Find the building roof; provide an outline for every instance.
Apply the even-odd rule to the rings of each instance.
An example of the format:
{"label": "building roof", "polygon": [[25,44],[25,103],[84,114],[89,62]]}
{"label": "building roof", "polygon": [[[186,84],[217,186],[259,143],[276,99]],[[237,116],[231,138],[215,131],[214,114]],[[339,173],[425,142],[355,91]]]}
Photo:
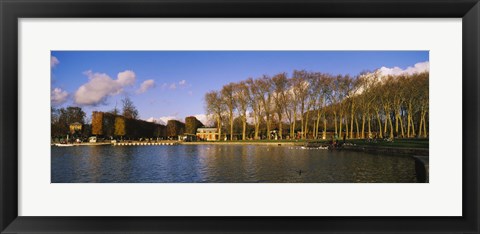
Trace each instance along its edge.
{"label": "building roof", "polygon": [[217,128],[197,128],[197,132],[200,130],[215,130],[216,132]]}

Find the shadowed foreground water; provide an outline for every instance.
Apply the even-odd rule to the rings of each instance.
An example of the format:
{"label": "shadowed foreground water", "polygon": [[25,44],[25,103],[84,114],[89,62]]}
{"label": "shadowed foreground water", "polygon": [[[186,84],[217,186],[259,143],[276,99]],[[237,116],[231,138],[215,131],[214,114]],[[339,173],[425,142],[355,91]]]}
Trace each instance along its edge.
{"label": "shadowed foreground water", "polygon": [[51,168],[51,183],[194,183],[199,182],[222,183],[249,183],[253,182],[268,183],[323,183],[330,182],[339,183],[364,182],[411,183],[415,182],[415,163],[411,157],[378,155],[357,152],[343,151],[334,151],[283,146],[221,145],[178,145],[174,146],[89,146],[67,147],[52,147]]}

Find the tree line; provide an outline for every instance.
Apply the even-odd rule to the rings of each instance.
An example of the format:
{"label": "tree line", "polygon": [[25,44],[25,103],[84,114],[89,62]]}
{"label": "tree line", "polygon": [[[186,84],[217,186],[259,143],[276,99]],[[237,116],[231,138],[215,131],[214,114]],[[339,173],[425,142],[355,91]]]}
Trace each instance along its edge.
{"label": "tree line", "polygon": [[[344,137],[349,139],[360,138],[428,137],[429,113],[429,72],[395,75],[382,75],[380,71],[370,72],[363,72],[356,76],[344,75],[333,75],[324,73],[301,70],[294,70],[290,77],[287,73],[280,73],[272,76],[264,75],[256,79],[251,78],[238,82],[233,82],[225,85],[219,90],[211,91],[205,94],[206,113],[214,120],[220,135],[225,130],[229,139],[234,139],[234,134],[244,141],[248,138],[261,139],[262,135],[269,140],[274,136],[270,133],[274,130],[278,133],[278,138],[303,139],[327,139],[327,132],[336,137]],[[241,132],[234,132],[234,124],[240,124]]]}
{"label": "tree line", "polygon": [[[70,134],[69,127],[70,124],[77,122],[83,125],[82,132],[77,134],[83,137],[89,137],[92,133],[90,121],[91,119],[86,116],[86,114],[81,107],[73,106],[59,108],[51,107],[51,137],[62,138],[69,134]],[[123,109],[119,110],[116,105],[112,110],[108,112],[114,115],[121,115],[129,119],[138,119],[138,111],[132,100],[128,97],[124,97],[121,101]]]}

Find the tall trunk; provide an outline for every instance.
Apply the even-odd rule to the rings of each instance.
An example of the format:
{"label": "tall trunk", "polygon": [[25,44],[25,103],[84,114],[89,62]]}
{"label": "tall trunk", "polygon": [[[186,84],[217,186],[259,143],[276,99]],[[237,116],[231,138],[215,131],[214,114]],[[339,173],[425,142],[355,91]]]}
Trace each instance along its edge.
{"label": "tall trunk", "polygon": [[421,110],[420,118],[419,127],[418,133],[417,137],[421,137],[422,135],[422,129],[423,131],[422,127],[423,121],[422,115],[423,117],[423,110]]}
{"label": "tall trunk", "polygon": [[289,119],[289,138],[292,138],[293,136],[293,122],[295,121],[292,121],[293,114],[290,112],[291,113],[287,114],[287,116]]}
{"label": "tall trunk", "polygon": [[[366,115],[364,114],[362,114],[362,122],[361,133],[360,138],[364,139],[365,137],[364,133],[365,131],[365,119]],[[370,128],[369,129],[370,131]]]}
{"label": "tall trunk", "polygon": [[254,118],[255,122],[254,137],[255,140],[258,140],[259,132],[259,124],[260,124],[258,112],[256,111],[254,111]]}
{"label": "tall trunk", "polygon": [[410,126],[411,122],[410,119],[411,117],[409,112],[407,115],[407,138],[410,138],[411,137],[410,132],[411,128]]}
{"label": "tall trunk", "polygon": [[315,136],[316,139],[318,139],[319,127],[321,117],[321,113],[319,109],[317,112],[317,117],[315,131],[316,131]]}
{"label": "tall trunk", "polygon": [[290,138],[292,139],[294,134],[293,131],[293,122],[291,123],[290,124],[289,129],[290,127],[289,134]]}
{"label": "tall trunk", "polygon": [[278,129],[279,127],[279,139],[282,139],[283,133],[282,119],[282,115],[280,111],[279,113],[276,114],[278,114],[279,122]]}
{"label": "tall trunk", "polygon": [[400,126],[402,139],[404,136],[404,132],[403,119],[402,121],[403,117],[402,114],[400,114],[399,118]]}
{"label": "tall trunk", "polygon": [[368,122],[368,138],[372,137],[371,136],[371,117],[369,113],[368,116],[368,120],[367,118]]}
{"label": "tall trunk", "polygon": [[388,115],[386,109],[385,111],[385,117],[384,128],[384,132],[383,132],[386,137],[387,131],[387,125],[389,116]]}
{"label": "tall trunk", "polygon": [[360,137],[359,128],[358,119],[359,118],[355,117],[355,121],[356,131],[356,138],[359,138]]}
{"label": "tall trunk", "polygon": [[380,117],[379,112],[380,111],[376,110],[377,120],[378,120],[379,132],[379,137],[382,138],[383,138],[382,126]]}
{"label": "tall trunk", "polygon": [[428,133],[427,131],[427,127],[426,116],[427,112],[425,111],[423,116],[423,120],[424,124],[423,123],[424,132],[423,130],[424,134],[425,139],[426,138]]}
{"label": "tall trunk", "polygon": [[354,116],[355,104],[353,100],[352,99],[351,110],[351,114],[350,118],[351,116],[350,128],[350,132],[349,137],[352,138],[353,138],[353,132]]}
{"label": "tall trunk", "polygon": [[343,119],[343,115],[344,114],[340,113],[339,120],[339,126],[340,124],[339,128],[339,132],[338,137],[341,138],[342,136],[341,137],[342,133]]}
{"label": "tall trunk", "polygon": [[419,131],[418,136],[421,137],[424,135],[426,135],[422,132],[424,129],[424,127],[425,123],[423,118],[421,118],[420,121]]}
{"label": "tall trunk", "polygon": [[391,118],[388,118],[390,127],[390,138],[393,139],[394,137],[394,132],[392,120]]}
{"label": "tall trunk", "polygon": [[300,112],[301,118],[301,139],[304,139],[304,109],[302,106],[301,110],[301,114]]}
{"label": "tall trunk", "polygon": [[412,120],[412,104],[413,103],[409,102],[407,108],[407,137],[409,138],[415,135],[413,134],[415,133],[411,134],[411,123],[413,123]]}
{"label": "tall trunk", "polygon": [[233,119],[234,121],[233,114],[233,110],[231,110],[230,113],[230,141],[233,141]]}
{"label": "tall trunk", "polygon": [[347,116],[349,115],[345,115],[345,135],[344,133],[345,137],[345,138],[349,138],[349,129],[348,120]]}
{"label": "tall trunk", "polygon": [[294,125],[293,121],[290,125],[290,138],[293,138],[294,136]]}
{"label": "tall trunk", "polygon": [[399,114],[397,110],[395,110],[395,135],[397,135],[398,137],[399,133],[399,128],[398,130],[399,126]]}
{"label": "tall trunk", "polygon": [[267,112],[266,116],[267,134],[267,139],[269,140],[271,139],[270,128],[270,116]]}
{"label": "tall trunk", "polygon": [[243,126],[242,131],[242,140],[246,140],[246,114],[245,111],[242,117]]}
{"label": "tall trunk", "polygon": [[417,135],[415,133],[415,126],[413,118],[413,114],[410,119],[411,121],[412,132],[412,136],[413,136]]}
{"label": "tall trunk", "polygon": [[334,122],[335,134],[333,134],[338,136],[338,132],[337,129],[338,131],[337,122],[337,116],[335,111],[334,114]]}
{"label": "tall trunk", "polygon": [[259,130],[260,124],[258,118],[257,119],[255,125],[255,132],[254,139],[257,140],[259,139]]}
{"label": "tall trunk", "polygon": [[324,139],[325,141],[326,137],[327,125],[326,117],[326,113],[323,113],[323,121],[324,127],[322,139]]}
{"label": "tall trunk", "polygon": [[294,109],[294,113],[293,126],[291,130],[292,136],[292,138],[296,139],[295,132],[296,124],[297,114],[295,110]]}
{"label": "tall trunk", "polygon": [[218,115],[217,120],[217,125],[219,137],[219,140],[221,140],[222,132],[221,119]]}
{"label": "tall trunk", "polygon": [[308,120],[309,116],[309,112],[308,110],[306,116],[305,121],[305,125],[304,129],[305,133],[304,134],[304,138],[307,139],[308,127]]}

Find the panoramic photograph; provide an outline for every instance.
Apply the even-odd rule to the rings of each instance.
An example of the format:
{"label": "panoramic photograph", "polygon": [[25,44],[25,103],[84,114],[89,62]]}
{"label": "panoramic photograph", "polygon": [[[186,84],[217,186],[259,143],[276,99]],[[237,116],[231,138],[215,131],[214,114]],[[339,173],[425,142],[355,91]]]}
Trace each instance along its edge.
{"label": "panoramic photograph", "polygon": [[429,183],[429,51],[51,51],[51,123],[51,183]]}

